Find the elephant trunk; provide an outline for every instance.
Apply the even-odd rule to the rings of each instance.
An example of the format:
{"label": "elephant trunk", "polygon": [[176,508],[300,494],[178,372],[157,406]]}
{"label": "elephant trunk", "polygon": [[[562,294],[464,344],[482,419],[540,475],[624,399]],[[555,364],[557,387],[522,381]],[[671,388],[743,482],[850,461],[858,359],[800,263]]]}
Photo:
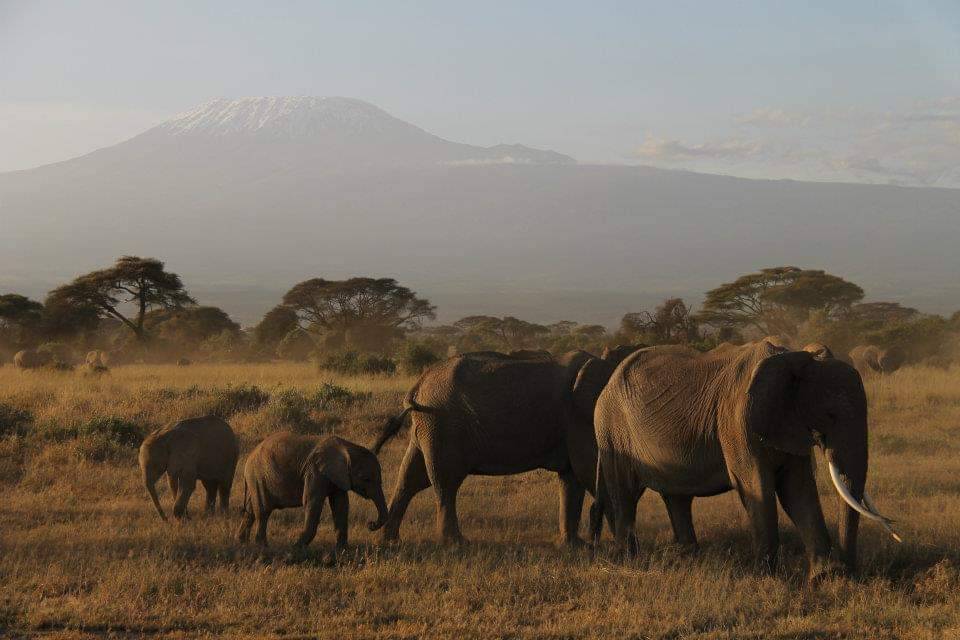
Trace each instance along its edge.
{"label": "elephant trunk", "polygon": [[856,549],[859,525],[861,515],[878,522],[899,542],[900,538],[890,527],[891,521],[877,512],[865,490],[868,461],[866,429],[859,429],[843,438],[844,442],[829,442],[824,452],[828,462],[831,479],[839,497],[839,518],[838,535],[840,548],[848,567],[852,570],[856,567]]}
{"label": "elephant trunk", "polygon": [[368,529],[371,531],[376,531],[383,527],[387,520],[388,514],[388,510],[385,498],[381,487],[372,499],[378,510],[378,516],[376,520],[368,523]]}

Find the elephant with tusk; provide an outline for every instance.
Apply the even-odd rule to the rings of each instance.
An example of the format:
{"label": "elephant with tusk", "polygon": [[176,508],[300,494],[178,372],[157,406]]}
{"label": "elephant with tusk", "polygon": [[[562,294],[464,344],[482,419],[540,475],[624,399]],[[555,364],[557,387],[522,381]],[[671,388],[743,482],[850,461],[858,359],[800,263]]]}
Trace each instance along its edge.
{"label": "elephant with tusk", "polygon": [[666,504],[676,542],[695,547],[697,543],[691,515],[692,498],[736,490],[747,513],[760,555],[770,569],[775,565],[778,549],[777,500],[797,527],[807,551],[810,579],[836,567],[830,557],[831,544],[818,496],[811,456],[814,444],[823,449],[841,503],[839,545],[848,569],[855,570],[859,516],[877,521],[899,539],[864,492],[868,462],[867,403],[861,379],[855,369],[836,359],[820,360],[807,351],[787,351],[766,341],[702,354],[684,347],[653,347],[633,354],[616,370],[596,403],[595,420],[599,456],[598,477],[602,478],[601,502],[612,509],[616,542],[623,551],[637,552],[634,530],[637,501],[647,488],[660,493]]}

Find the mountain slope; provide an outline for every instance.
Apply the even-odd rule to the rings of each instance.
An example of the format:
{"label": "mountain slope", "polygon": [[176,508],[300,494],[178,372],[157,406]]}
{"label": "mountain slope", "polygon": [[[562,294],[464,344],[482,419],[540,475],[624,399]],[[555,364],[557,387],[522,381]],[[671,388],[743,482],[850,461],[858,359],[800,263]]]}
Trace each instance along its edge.
{"label": "mountain slope", "polygon": [[[789,263],[827,269],[864,285],[872,298],[895,298],[934,312],[960,308],[960,190],[747,180],[638,167],[577,165],[567,156],[512,144],[485,148],[445,141],[361,101],[340,98],[285,98],[211,102],[124,143],[63,163],[0,176],[0,288],[36,292],[124,253],[155,255],[166,260],[195,289],[251,322],[292,283],[309,276],[392,275],[436,301],[444,319],[475,312],[514,313],[543,321],[562,317],[612,324],[623,312],[674,294],[697,300],[704,290],[758,267]],[[264,301],[248,308],[243,297]]]}

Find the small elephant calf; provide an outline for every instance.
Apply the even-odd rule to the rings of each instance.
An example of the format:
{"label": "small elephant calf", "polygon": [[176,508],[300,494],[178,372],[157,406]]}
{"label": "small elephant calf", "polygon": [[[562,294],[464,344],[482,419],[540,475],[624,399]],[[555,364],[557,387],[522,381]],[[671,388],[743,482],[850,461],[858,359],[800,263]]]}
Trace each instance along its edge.
{"label": "small elephant calf", "polygon": [[175,502],[173,512],[176,519],[186,518],[188,504],[198,479],[206,488],[206,507],[208,513],[212,512],[218,495],[222,512],[227,512],[239,449],[236,436],[229,424],[214,415],[183,420],[171,426],[156,430],[145,439],[139,450],[139,463],[143,482],[160,517],[166,519],[157,494],[155,484],[166,471]]}
{"label": "small elephant calf", "polygon": [[386,520],[387,510],[381,482],[381,469],[377,457],[368,449],[336,436],[317,437],[280,432],[268,437],[251,452],[244,466],[244,495],[243,518],[236,536],[240,542],[248,541],[253,523],[257,525],[256,542],[266,546],[267,522],[273,510],[277,509],[303,506],[305,510],[303,530],[297,541],[298,546],[308,545],[315,536],[324,501],[329,501],[337,534],[337,551],[346,547],[348,539],[349,490],[375,503],[378,510],[378,519],[367,526],[372,531],[381,528]]}

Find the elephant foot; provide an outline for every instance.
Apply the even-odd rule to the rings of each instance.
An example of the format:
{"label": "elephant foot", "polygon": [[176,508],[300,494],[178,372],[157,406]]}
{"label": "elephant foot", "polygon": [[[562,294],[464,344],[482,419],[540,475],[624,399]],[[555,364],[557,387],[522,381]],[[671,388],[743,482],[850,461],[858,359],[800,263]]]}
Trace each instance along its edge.
{"label": "elephant foot", "polygon": [[815,586],[825,580],[841,577],[848,577],[851,575],[847,566],[843,563],[831,558],[817,558],[809,561],[806,577],[806,581],[809,586]]}
{"label": "elephant foot", "polygon": [[459,535],[447,535],[443,536],[442,543],[443,546],[451,548],[462,548],[466,547],[468,543],[464,537],[458,534]]}
{"label": "elephant foot", "polygon": [[565,536],[560,539],[558,543],[558,547],[573,550],[591,549],[593,546],[578,536]]}

